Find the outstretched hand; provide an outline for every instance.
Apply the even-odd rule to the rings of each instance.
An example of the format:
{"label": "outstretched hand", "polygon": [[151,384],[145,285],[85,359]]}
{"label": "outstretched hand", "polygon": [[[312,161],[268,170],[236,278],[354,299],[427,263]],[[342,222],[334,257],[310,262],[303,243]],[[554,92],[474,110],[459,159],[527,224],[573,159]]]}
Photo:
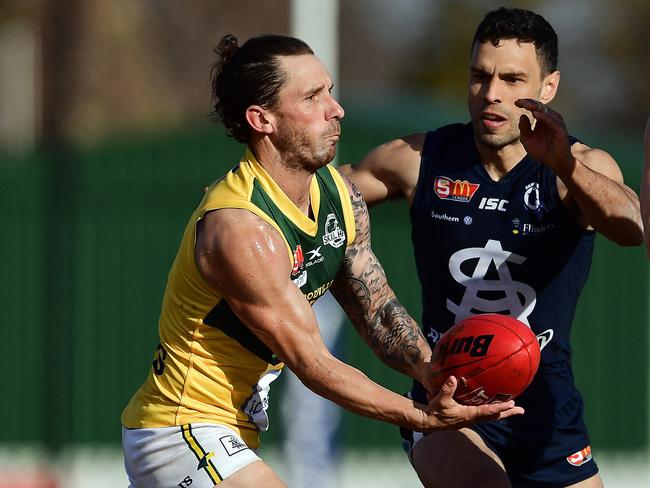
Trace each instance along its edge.
{"label": "outstretched hand", "polygon": [[458,429],[477,422],[491,421],[525,413],[524,409],[515,405],[514,401],[501,402],[477,406],[467,406],[457,403],[453,398],[458,383],[454,376],[450,376],[445,382],[436,396],[431,399],[425,410],[426,417],[424,431]]}
{"label": "outstretched hand", "polygon": [[525,115],[521,116],[519,121],[520,139],[527,153],[534,159],[548,166],[559,175],[572,171],[575,162],[570,149],[568,134],[563,118],[559,113],[554,111],[544,104],[534,99],[520,99],[514,102],[517,107],[529,110],[536,121],[534,129],[532,127],[530,119]]}

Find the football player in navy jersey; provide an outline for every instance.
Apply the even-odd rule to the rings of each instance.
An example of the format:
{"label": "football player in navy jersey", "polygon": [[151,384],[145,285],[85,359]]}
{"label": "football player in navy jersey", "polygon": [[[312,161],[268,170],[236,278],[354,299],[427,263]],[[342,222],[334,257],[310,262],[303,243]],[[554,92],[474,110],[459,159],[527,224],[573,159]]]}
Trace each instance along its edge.
{"label": "football player in navy jersey", "polygon": [[645,243],[648,256],[650,258],[650,118],[649,118],[646,125],[644,140],[644,163],[642,176],[641,193],[641,208],[645,233]]}
{"label": "football player in navy jersey", "polygon": [[[517,401],[526,409],[526,415],[452,431],[423,434],[402,429],[403,443],[422,482],[428,487],[602,487],[584,423],[582,398],[573,381],[569,336],[577,300],[587,278],[596,230],[620,245],[640,245],[643,238],[638,196],[626,185],[616,161],[604,150],[592,148],[568,135],[562,116],[550,108],[561,78],[557,66],[557,36],[545,18],[526,10],[501,8],[487,14],[475,33],[471,54],[468,89],[470,123],[449,125],[424,134],[413,134],[379,146],[357,165],[343,168],[371,205],[392,198],[404,198],[409,202],[415,258],[422,289],[424,333],[432,346],[451,325],[473,314],[490,312],[512,315],[533,328],[542,349],[542,360],[535,380]],[[409,395],[415,400],[426,398],[426,389],[416,381]]]}

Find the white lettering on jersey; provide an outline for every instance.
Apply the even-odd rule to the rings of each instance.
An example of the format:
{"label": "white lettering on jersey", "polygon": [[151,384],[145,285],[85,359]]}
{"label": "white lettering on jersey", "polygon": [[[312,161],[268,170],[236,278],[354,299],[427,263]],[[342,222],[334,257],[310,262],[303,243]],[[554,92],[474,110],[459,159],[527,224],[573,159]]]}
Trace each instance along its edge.
{"label": "white lettering on jersey", "polygon": [[243,405],[242,410],[249,416],[250,420],[256,424],[260,431],[266,431],[269,426],[269,421],[267,411],[269,404],[270,385],[280,374],[282,370],[277,370],[269,369],[261,376],[258,382],[254,387],[252,394]]}
{"label": "white lettering on jersey", "polygon": [[[451,275],[457,282],[465,287],[465,291],[459,305],[447,298],[447,309],[455,314],[455,323],[476,313],[502,313],[506,312],[529,326],[528,317],[532,312],[536,303],[536,294],[534,289],[526,283],[514,281],[511,276],[508,263],[519,265],[523,264],[527,258],[502,249],[500,241],[494,240],[488,240],[484,248],[469,248],[460,250],[453,254],[449,261],[449,268]],[[461,269],[466,261],[479,259],[472,275],[468,277]],[[502,292],[503,296],[490,299],[478,297],[479,292],[495,292]],[[496,268],[499,279],[485,279],[492,262]]]}

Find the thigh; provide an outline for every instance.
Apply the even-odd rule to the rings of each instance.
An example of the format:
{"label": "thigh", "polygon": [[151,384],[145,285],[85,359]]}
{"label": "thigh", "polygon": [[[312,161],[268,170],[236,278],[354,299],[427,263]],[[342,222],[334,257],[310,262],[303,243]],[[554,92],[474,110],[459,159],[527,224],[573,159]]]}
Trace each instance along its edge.
{"label": "thigh", "polygon": [[254,487],[277,488],[286,488],[285,484],[267,464],[260,460],[250,464],[239,470],[224,480],[218,487],[221,488],[247,488]]}
{"label": "thigh", "polygon": [[411,454],[412,463],[421,481],[426,488],[442,488],[446,487],[467,488],[481,486],[488,486],[492,488],[511,488],[510,482],[500,459],[485,443],[477,433],[470,429],[461,429],[457,431],[443,431],[430,433],[417,441],[413,447]]}
{"label": "thigh", "polygon": [[599,474],[595,474],[595,475],[587,479],[571,485],[565,488],[603,488],[603,484]]}
{"label": "thigh", "polygon": [[208,424],[188,424],[183,426],[147,429],[123,429],[123,446],[126,470],[133,488],[175,488],[179,487],[212,488],[251,464],[259,462],[263,464],[255,452],[247,446],[234,431],[224,426]]}

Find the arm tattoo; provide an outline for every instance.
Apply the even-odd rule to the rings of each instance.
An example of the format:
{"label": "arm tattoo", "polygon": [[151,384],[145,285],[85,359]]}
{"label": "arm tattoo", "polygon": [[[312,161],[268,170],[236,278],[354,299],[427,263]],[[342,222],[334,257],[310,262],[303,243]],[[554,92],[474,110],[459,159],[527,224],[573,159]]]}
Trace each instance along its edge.
{"label": "arm tattoo", "polygon": [[355,217],[356,237],[352,245],[348,247],[342,266],[332,288],[332,292],[350,318],[356,329],[382,361],[396,370],[412,376],[416,365],[422,360],[422,347],[429,348],[417,324],[398,301],[389,285],[383,268],[372,251],[370,243],[370,223],[369,212],[361,194],[353,184],[348,182],[351,186],[351,201]]}

